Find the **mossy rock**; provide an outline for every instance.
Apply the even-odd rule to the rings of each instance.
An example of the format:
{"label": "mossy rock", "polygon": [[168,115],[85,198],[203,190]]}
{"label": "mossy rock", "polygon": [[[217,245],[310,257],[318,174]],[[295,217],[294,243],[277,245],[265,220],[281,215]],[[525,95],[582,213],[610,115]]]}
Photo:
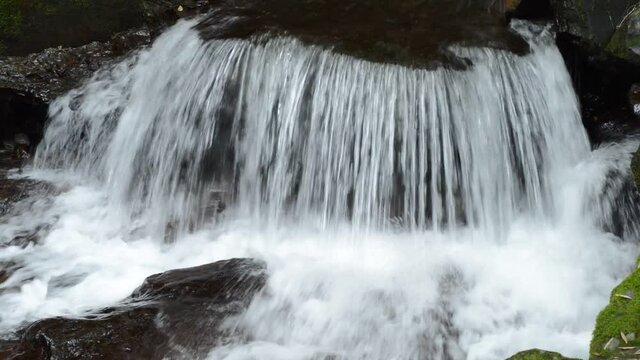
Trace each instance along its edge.
{"label": "mossy rock", "polygon": [[631,162],[631,169],[634,181],[636,185],[636,187],[640,188],[640,148],[639,148],[634,155]]}
{"label": "mossy rock", "polygon": [[7,55],[21,55],[42,50],[49,47],[64,46],[78,46],[94,41],[106,41],[114,34],[143,24],[144,18],[139,1],[123,0],[2,0],[0,4],[0,41],[3,53]]}
{"label": "mossy rock", "polygon": [[76,47],[95,41],[107,41],[116,33],[147,25],[155,29],[172,23],[180,17],[193,14],[199,3],[195,0],[28,0],[0,0],[0,55],[20,56],[40,51],[52,47]]}
{"label": "mossy rock", "polygon": [[517,354],[506,360],[578,360],[565,357],[559,353],[555,352],[551,352],[537,349],[532,350],[524,351]]}
{"label": "mossy rock", "polygon": [[633,7],[639,0],[550,0],[552,6],[556,15],[556,20],[560,31],[573,35],[594,45],[599,49],[606,47],[615,31],[617,26],[624,18],[628,13],[629,9]]}
{"label": "mossy rock", "polygon": [[[590,347],[590,353],[593,359],[605,359],[616,357],[623,359],[628,357],[635,358],[639,357],[634,353],[640,350],[640,339],[637,338],[640,334],[640,270],[636,268],[636,270],[612,291],[609,304],[604,308],[598,316]],[[605,349],[606,345],[610,341],[620,344],[609,349]],[[628,335],[633,334],[633,337]]]}
{"label": "mossy rock", "polygon": [[612,37],[606,48],[607,51],[620,58],[636,62],[640,62],[640,4],[637,4],[627,15]]}

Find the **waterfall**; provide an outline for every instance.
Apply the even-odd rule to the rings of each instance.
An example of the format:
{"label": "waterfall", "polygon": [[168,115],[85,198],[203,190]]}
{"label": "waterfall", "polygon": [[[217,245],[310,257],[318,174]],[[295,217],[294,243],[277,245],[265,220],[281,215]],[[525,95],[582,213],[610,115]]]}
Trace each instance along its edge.
{"label": "waterfall", "polygon": [[318,47],[308,47],[291,38],[213,41],[204,44],[186,22],[159,40],[150,51],[101,74],[84,87],[55,102],[51,111],[52,120],[36,160],[39,167],[56,166],[74,168],[107,184],[113,197],[135,216],[147,216],[146,222],[160,228],[170,222],[202,222],[213,194],[232,196],[241,210],[266,217],[272,222],[293,218],[316,218],[324,228],[348,219],[359,228],[385,227],[397,222],[411,229],[452,229],[460,225],[500,232],[520,213],[553,213],[554,176],[589,152],[587,136],[581,124],[578,105],[560,55],[547,32],[533,34],[522,25],[522,33],[530,37],[533,54],[522,58],[502,51],[485,49],[455,49],[461,55],[474,63],[468,71],[446,70],[430,71],[362,61]]}
{"label": "waterfall", "polygon": [[[581,122],[579,104],[550,29],[516,21],[513,28],[529,42],[530,54],[522,56],[490,48],[455,47],[450,50],[470,63],[468,69],[425,69],[365,61],[291,38],[264,35],[247,39],[203,40],[194,28],[196,21],[182,21],[163,34],[150,46],[107,68],[50,105],[50,121],[28,176],[53,182],[63,190],[48,201],[33,199],[0,224],[3,239],[36,232],[44,239],[36,247],[0,249],[0,260],[23,264],[7,284],[0,285],[0,335],[27,321],[60,315],[77,316],[88,309],[109,306],[127,296],[147,275],[168,269],[196,265],[232,257],[254,257],[266,260],[271,274],[265,291],[253,301],[246,313],[222,324],[238,335],[232,342],[210,351],[209,359],[503,359],[517,351],[538,346],[573,356],[585,356],[595,316],[607,301],[610,288],[634,265],[635,241],[638,227],[633,220],[618,222],[620,216],[636,219],[635,193],[629,189],[629,156],[639,142],[633,139],[592,150]],[[3,292],[3,287],[23,284],[18,292]]]}

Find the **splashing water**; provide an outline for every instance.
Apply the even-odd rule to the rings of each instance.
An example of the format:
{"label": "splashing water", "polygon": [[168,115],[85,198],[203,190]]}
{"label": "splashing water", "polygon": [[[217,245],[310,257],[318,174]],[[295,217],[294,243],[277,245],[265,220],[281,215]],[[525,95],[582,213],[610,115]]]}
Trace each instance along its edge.
{"label": "splashing water", "polygon": [[526,348],[541,347],[577,356],[585,355],[596,315],[614,284],[633,266],[635,246],[608,232],[612,231],[630,240],[637,237],[634,223],[615,223],[621,215],[635,214],[627,184],[629,159],[635,140],[590,151],[569,77],[550,33],[523,23],[515,25],[531,44],[532,54],[520,57],[498,50],[459,48],[453,50],[474,62],[468,71],[424,70],[365,62],[285,38],[202,42],[189,21],[180,23],[159,38],[151,48],[97,74],[91,81],[51,105],[51,120],[30,176],[51,181],[68,189],[49,201],[30,199],[28,212],[15,211],[0,228],[3,240],[48,224],[38,246],[0,248],[0,260],[22,264],[9,280],[0,286],[0,332],[8,332],[26,321],[57,315],[72,315],[118,302],[152,273],[234,257],[256,257],[266,260],[272,273],[265,292],[255,299],[246,313],[226,323],[243,335],[233,343],[211,351],[210,359],[500,359]]}

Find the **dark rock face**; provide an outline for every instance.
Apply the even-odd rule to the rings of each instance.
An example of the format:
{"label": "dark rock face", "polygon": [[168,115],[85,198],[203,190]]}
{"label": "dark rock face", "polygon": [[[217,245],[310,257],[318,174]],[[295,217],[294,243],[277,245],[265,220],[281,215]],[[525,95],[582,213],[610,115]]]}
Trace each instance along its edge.
{"label": "dark rock face", "polygon": [[633,85],[640,80],[640,65],[617,57],[599,49],[587,46],[581,39],[565,33],[560,33],[557,37],[557,43],[564,57],[582,106],[583,120],[593,143],[595,144],[612,140],[618,140],[628,135],[640,131],[640,119],[636,116],[630,103],[629,93]]}
{"label": "dark rock face", "polygon": [[198,267],[171,271],[149,277],[133,294],[120,305],[80,319],[53,318],[40,321],[26,328],[22,334],[19,343],[11,348],[9,359],[107,359],[120,360],[155,359],[204,356],[213,346],[223,344],[227,335],[219,327],[225,319],[243,311],[266,283],[266,267],[264,263],[248,259],[232,259]]}
{"label": "dark rock face", "polygon": [[0,141],[13,141],[18,134],[25,134],[30,142],[29,150],[33,151],[43,136],[43,131],[47,116],[48,102],[89,78],[95,71],[131,51],[149,43],[151,39],[148,29],[137,29],[115,35],[109,42],[95,42],[76,48],[52,48],[24,57],[0,58]]}
{"label": "dark rock face", "polygon": [[510,17],[527,20],[552,19],[554,15],[554,11],[551,2],[553,0],[522,0],[515,9],[508,14]]}
{"label": "dark rock face", "polygon": [[629,48],[634,46],[635,37],[634,5],[637,9],[638,0],[523,0],[511,16],[516,18],[553,21],[556,25],[557,35],[557,44],[564,58],[582,107],[582,118],[593,144],[598,144],[603,142],[619,140],[640,130],[640,122],[633,109],[633,99],[629,95],[633,85],[640,82],[640,63],[629,56]]}
{"label": "dark rock face", "polygon": [[464,68],[466,63],[448,51],[447,47],[453,44],[485,46],[509,50],[519,54],[528,53],[528,44],[511,31],[502,14],[489,11],[486,2],[464,2],[449,0],[425,1],[345,0],[224,0],[216,3],[209,15],[198,27],[204,39],[242,38],[265,33],[291,35],[307,43],[331,47],[340,52],[373,61],[420,67],[449,66]]}
{"label": "dark rock face", "polygon": [[[47,114],[47,107],[45,103],[29,94],[24,92],[11,89],[4,88],[0,90],[0,142],[8,144],[10,146],[18,146],[25,145],[27,151],[33,150],[34,146],[43,136],[43,130],[44,124]],[[17,145],[16,140],[23,143]]]}

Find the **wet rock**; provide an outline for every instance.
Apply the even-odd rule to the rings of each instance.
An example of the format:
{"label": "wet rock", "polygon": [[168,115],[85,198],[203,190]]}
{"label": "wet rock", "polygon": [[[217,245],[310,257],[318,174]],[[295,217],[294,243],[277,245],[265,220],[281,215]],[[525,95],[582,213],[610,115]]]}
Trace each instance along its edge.
{"label": "wet rock", "polygon": [[483,46],[508,50],[520,54],[526,54],[529,50],[526,42],[509,29],[503,15],[487,11],[486,2],[454,2],[445,0],[431,1],[411,1],[391,2],[383,0],[326,0],[322,1],[304,0],[223,0],[215,3],[209,15],[197,27],[205,39],[246,38],[256,34],[291,35],[306,43],[331,48],[338,52],[372,61],[430,68],[444,65],[456,68],[466,68],[468,60],[459,58],[447,50],[450,45]]}
{"label": "wet rock", "polygon": [[574,359],[567,358],[556,352],[545,351],[537,349],[532,350],[524,351],[517,354],[507,359],[508,360],[578,360]]}
{"label": "wet rock", "polygon": [[[17,178],[12,176],[23,164],[26,159],[23,155],[28,155],[26,152],[28,139],[18,136],[15,142],[6,143],[4,148],[0,148],[0,217],[10,212],[16,204],[34,194],[49,194],[54,191],[53,187],[48,184],[24,178]],[[15,241],[16,239],[0,239],[0,247],[5,246],[7,241]]]}
{"label": "wet rock", "polygon": [[634,7],[626,16],[611,38],[607,46],[608,51],[621,58],[636,62],[640,62],[640,4]]}
{"label": "wet rock", "polygon": [[[227,303],[231,301],[242,301],[246,300],[245,294],[249,294],[255,291],[256,287],[261,288],[264,284],[264,274],[265,264],[254,260],[242,259],[235,259],[191,268],[174,270],[148,277],[140,288],[133,292],[132,297],[136,299],[152,299],[156,301],[161,300],[198,301],[205,299],[209,302]],[[227,291],[229,286],[233,284],[233,291]]]}
{"label": "wet rock", "polygon": [[633,85],[640,81],[640,65],[617,57],[604,50],[588,46],[581,39],[566,33],[558,33],[557,42],[572,78],[575,89],[581,104],[583,121],[593,143],[597,144],[610,141],[617,141],[629,135],[640,131],[640,122],[629,104],[629,92]]}
{"label": "wet rock", "polygon": [[202,14],[208,11],[213,3],[217,2],[213,0],[142,0],[142,6],[146,19],[147,24],[153,27],[160,28],[171,24],[181,18],[189,17],[198,14]]}
{"label": "wet rock", "polygon": [[79,319],[56,318],[39,321],[25,329],[18,345],[9,359],[154,359],[185,357],[200,357],[207,353],[211,347],[222,344],[229,335],[219,328],[222,322],[230,316],[241,313],[248,305],[256,293],[262,289],[266,281],[265,263],[248,259],[232,259],[198,267],[171,271],[147,278],[142,286],[120,305]]}
{"label": "wet rock", "polygon": [[7,214],[15,203],[27,197],[29,192],[29,186],[34,184],[35,182],[24,179],[5,179],[0,178],[0,216]]}
{"label": "wet rock", "polygon": [[[618,39],[635,23],[632,17],[626,16],[639,0],[523,0],[512,16],[517,18],[550,20],[556,22],[557,42],[571,76],[582,107],[582,117],[592,142],[596,145],[600,143],[619,140],[640,130],[640,123],[629,105],[629,90],[633,84],[640,81],[640,64],[609,50],[622,41],[610,41],[616,32]],[[633,45],[633,39],[629,38],[628,45]]]}
{"label": "wet rock", "polygon": [[16,342],[8,340],[0,339],[0,359],[8,359],[10,355],[14,352],[14,347],[16,346]]}
{"label": "wet rock", "polygon": [[617,350],[620,344],[620,340],[616,339],[618,338],[613,338],[608,339],[610,340],[604,345],[603,350],[608,351],[613,351]]}
{"label": "wet rock", "polygon": [[51,228],[51,224],[42,223],[44,224],[40,224],[31,230],[17,233],[13,239],[7,239],[4,241],[0,241],[0,249],[4,247],[17,247],[24,248],[35,245],[39,244],[41,239],[49,232]]}
{"label": "wet rock", "polygon": [[0,285],[1,285],[7,281],[13,272],[13,269],[15,265],[14,263],[1,263],[0,261]]}
{"label": "wet rock", "polygon": [[554,10],[556,22],[560,31],[579,38],[599,48],[604,48],[607,44],[616,30],[617,26],[624,19],[628,12],[637,2],[637,0],[551,0],[551,4]]}
{"label": "wet rock", "polygon": [[46,103],[70,89],[89,77],[98,69],[130,51],[138,48],[149,43],[151,39],[149,30],[142,28],[118,34],[109,41],[103,42],[95,42],[75,48],[50,48],[38,53],[22,57],[12,57],[0,59],[0,91],[10,92],[14,94],[30,94],[34,100]]}
{"label": "wet rock", "polygon": [[633,84],[629,92],[629,103],[631,107],[631,108],[635,115],[640,116],[640,84]]}

